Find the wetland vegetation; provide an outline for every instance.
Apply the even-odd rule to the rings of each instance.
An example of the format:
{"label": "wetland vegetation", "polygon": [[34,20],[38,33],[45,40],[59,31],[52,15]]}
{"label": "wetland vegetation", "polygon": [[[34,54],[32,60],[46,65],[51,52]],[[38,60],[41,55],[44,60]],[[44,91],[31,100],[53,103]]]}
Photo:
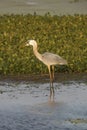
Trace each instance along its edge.
{"label": "wetland vegetation", "polygon": [[64,15],[60,16],[54,15],[52,17],[50,13],[45,14],[44,16],[38,15],[35,12],[32,16],[32,14],[22,15],[16,15],[12,14],[8,15],[0,15],[0,74],[5,74],[3,75],[10,74],[39,74],[43,74],[48,72],[47,67],[44,66],[44,64],[37,60],[32,51],[32,47],[25,47],[25,42],[29,39],[35,39],[37,42],[39,47],[38,48],[40,52],[41,53],[45,53],[43,52],[47,51],[58,54],[64,58],[68,61],[68,66],[61,66],[56,67],[55,71],[58,72],[87,72],[87,15],[82,15],[76,14],[72,16],[70,15]]}

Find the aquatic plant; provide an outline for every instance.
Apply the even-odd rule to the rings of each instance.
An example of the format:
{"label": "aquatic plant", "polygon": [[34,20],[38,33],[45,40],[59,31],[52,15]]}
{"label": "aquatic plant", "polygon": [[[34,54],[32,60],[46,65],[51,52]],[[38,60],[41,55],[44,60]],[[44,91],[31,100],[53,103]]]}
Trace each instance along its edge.
{"label": "aquatic plant", "polygon": [[51,16],[49,13],[42,16],[36,14],[32,15],[31,14],[23,15],[13,15],[15,14],[7,15],[1,15],[0,18],[0,74],[19,74],[46,73],[48,72],[47,68],[40,62],[36,59],[32,52],[32,48],[26,47],[25,46],[25,42],[29,39],[35,39],[39,45],[39,51],[42,53],[46,51],[52,52],[58,54],[63,57],[68,61],[68,66],[64,66],[60,67],[60,66],[56,67],[56,72],[87,72],[87,15],[77,15],[77,14],[73,16],[69,15],[68,16],[62,15],[64,16],[56,16],[58,15]]}
{"label": "aquatic plant", "polygon": [[87,124],[87,119],[83,119],[77,118],[79,119],[70,119],[69,121],[73,124],[79,124],[84,123],[82,124]]}

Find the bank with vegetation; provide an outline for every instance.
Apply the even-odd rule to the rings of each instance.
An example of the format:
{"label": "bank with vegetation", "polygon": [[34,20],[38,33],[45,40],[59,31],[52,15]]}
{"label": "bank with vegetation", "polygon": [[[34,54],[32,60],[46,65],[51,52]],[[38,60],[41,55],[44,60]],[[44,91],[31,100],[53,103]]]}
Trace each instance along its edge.
{"label": "bank with vegetation", "polygon": [[0,18],[0,74],[43,74],[48,72],[47,68],[44,64],[37,60],[32,51],[32,47],[25,47],[25,42],[29,39],[34,39],[37,41],[38,45],[38,49],[40,53],[45,53],[43,52],[47,51],[58,54],[64,58],[68,61],[68,66],[57,66],[55,70],[57,72],[87,72],[87,15],[78,15],[70,16],[72,15],[64,16],[66,15],[60,16],[52,16],[48,13],[43,16],[35,15],[37,14],[31,15],[32,14],[24,15],[1,15]]}

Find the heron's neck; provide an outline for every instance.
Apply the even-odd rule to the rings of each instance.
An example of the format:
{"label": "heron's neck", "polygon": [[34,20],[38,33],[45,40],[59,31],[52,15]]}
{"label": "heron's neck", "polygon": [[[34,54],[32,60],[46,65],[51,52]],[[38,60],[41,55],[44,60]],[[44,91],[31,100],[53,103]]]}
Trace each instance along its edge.
{"label": "heron's neck", "polygon": [[40,60],[42,60],[42,55],[38,52],[37,47],[33,47],[33,51],[36,57]]}

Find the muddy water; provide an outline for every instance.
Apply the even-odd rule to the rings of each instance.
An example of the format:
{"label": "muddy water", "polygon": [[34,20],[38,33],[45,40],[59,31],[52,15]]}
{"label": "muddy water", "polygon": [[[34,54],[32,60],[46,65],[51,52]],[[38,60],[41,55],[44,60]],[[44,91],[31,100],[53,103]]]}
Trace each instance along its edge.
{"label": "muddy water", "polygon": [[[26,79],[20,78],[22,79],[13,78],[15,79],[9,78],[4,77],[6,78],[0,80],[0,130],[87,130],[87,74],[85,75],[65,75],[61,74],[63,75],[56,76],[55,83],[54,82],[55,92],[55,102],[49,101],[49,79],[48,77],[44,78],[40,76],[40,78],[39,77],[35,78],[33,76],[33,80],[31,81],[32,78],[28,77]],[[41,78],[42,78],[44,79],[42,81]]]}
{"label": "muddy water", "polygon": [[87,14],[87,0],[0,0],[0,14],[5,14],[9,13],[9,14],[13,13],[18,14],[25,14],[30,13],[34,14],[35,11],[36,13],[41,15],[46,13],[49,12],[54,15],[57,14],[55,15],[60,15],[65,14],[65,15],[69,14],[73,15],[71,14]]}

